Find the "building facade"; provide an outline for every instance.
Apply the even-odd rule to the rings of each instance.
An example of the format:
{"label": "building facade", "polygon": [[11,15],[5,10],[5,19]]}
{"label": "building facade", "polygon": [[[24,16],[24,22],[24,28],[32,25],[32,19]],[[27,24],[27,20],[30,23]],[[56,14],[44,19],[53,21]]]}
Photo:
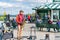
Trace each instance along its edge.
{"label": "building facade", "polygon": [[38,15],[40,15],[41,18],[44,19],[43,17],[46,17],[46,15],[50,14],[50,17],[53,22],[56,22],[58,18],[59,20],[60,18],[60,0],[53,0],[52,2],[47,4],[41,5],[38,7],[33,8],[33,10],[35,10]]}

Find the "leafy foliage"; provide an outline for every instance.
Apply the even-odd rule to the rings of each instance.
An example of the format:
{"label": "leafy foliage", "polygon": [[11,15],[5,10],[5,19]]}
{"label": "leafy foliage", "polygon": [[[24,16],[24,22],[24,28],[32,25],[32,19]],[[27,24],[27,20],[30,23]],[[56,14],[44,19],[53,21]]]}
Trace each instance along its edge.
{"label": "leafy foliage", "polygon": [[3,16],[0,16],[0,21],[4,21],[4,20],[6,17],[6,13],[5,10]]}

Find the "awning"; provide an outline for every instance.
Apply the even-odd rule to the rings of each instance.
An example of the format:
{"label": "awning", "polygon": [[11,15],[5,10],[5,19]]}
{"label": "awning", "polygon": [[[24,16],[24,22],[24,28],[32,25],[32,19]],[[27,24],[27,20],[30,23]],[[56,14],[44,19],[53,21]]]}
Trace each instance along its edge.
{"label": "awning", "polygon": [[39,9],[47,9],[52,10],[50,9],[56,10],[54,9],[58,10],[56,9],[60,10],[60,3],[49,3],[51,4],[40,5],[39,7],[33,8],[34,10]]}

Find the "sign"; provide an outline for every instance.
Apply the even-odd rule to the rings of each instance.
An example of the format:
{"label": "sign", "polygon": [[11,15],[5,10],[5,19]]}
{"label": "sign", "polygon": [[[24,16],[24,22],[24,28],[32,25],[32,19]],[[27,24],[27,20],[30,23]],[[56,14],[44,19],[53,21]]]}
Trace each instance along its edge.
{"label": "sign", "polygon": [[60,0],[53,0],[53,2],[60,2]]}

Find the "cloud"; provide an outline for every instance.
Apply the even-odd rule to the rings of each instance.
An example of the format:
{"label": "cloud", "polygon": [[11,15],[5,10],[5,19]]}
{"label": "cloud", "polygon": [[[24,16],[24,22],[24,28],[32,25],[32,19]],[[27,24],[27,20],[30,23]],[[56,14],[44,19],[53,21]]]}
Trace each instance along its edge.
{"label": "cloud", "polygon": [[45,3],[51,3],[53,1],[51,0],[15,0],[13,1],[20,2],[25,2],[36,3],[42,3],[40,4]]}
{"label": "cloud", "polygon": [[0,7],[12,7],[14,5],[9,3],[4,2],[0,2]]}
{"label": "cloud", "polygon": [[[12,7],[15,12],[16,9],[16,11],[21,9],[28,10],[33,8],[27,5],[25,5],[21,3],[20,4],[16,3],[10,3],[4,2],[0,2],[0,7],[3,8],[7,8],[5,10],[10,11],[11,11]],[[0,8],[0,10],[1,10],[1,9]],[[4,11],[4,10],[3,10],[3,11]]]}
{"label": "cloud", "polygon": [[25,1],[23,0],[15,0],[18,1]]}
{"label": "cloud", "polygon": [[20,3],[21,4],[14,3],[10,3],[4,2],[0,2],[0,7],[6,8],[10,7],[14,8],[15,7],[22,8],[26,8],[27,9],[32,8],[27,5],[22,4]]}
{"label": "cloud", "polygon": [[38,3],[42,2],[46,2],[48,0],[15,0],[13,1],[22,2],[20,1],[27,2],[40,2]]}
{"label": "cloud", "polygon": [[20,7],[20,5],[19,5],[15,3],[16,4],[4,2],[0,2],[0,7],[6,8],[11,7]]}

